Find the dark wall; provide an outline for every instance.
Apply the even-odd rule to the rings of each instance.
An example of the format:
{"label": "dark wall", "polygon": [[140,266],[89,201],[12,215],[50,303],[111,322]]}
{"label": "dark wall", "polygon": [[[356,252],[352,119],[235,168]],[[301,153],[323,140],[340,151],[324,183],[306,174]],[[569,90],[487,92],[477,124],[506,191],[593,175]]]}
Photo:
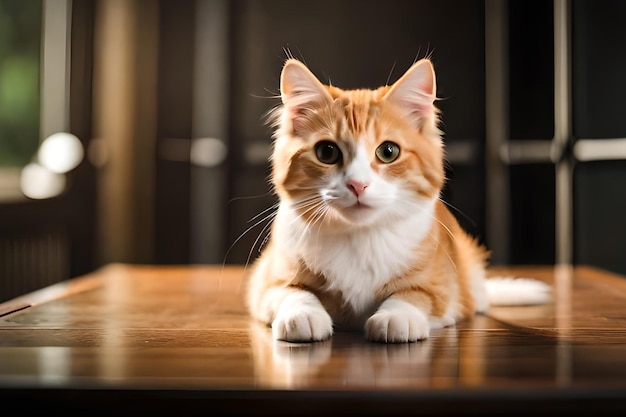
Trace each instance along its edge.
{"label": "dark wall", "polygon": [[[552,2],[541,0],[513,0],[508,2],[509,46],[508,54],[509,80],[509,138],[512,142],[527,140],[538,140],[550,142],[554,135],[554,40],[553,27],[554,15]],[[512,165],[509,170],[510,190],[510,264],[549,264],[555,262],[555,171],[553,163],[532,163],[534,164]]]}

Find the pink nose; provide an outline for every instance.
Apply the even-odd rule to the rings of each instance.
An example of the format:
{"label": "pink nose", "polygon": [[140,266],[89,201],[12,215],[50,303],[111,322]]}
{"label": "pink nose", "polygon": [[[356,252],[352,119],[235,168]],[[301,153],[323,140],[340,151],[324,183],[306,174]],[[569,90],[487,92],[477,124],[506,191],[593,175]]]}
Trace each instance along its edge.
{"label": "pink nose", "polygon": [[368,186],[368,184],[354,180],[350,179],[346,183],[351,192],[357,196],[357,197],[361,195]]}

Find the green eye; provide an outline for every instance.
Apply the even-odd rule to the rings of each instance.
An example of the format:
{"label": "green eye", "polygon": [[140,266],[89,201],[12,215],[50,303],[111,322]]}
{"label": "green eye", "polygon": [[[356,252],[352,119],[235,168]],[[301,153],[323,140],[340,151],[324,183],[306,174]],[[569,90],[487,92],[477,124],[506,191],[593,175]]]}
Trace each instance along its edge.
{"label": "green eye", "polygon": [[386,141],[379,146],[375,151],[376,155],[381,162],[386,163],[390,163],[394,161],[399,157],[400,153],[400,147],[396,144],[390,141]]}
{"label": "green eye", "polygon": [[342,154],[337,144],[331,141],[321,141],[315,145],[316,156],[320,162],[331,165],[340,162],[342,158]]}

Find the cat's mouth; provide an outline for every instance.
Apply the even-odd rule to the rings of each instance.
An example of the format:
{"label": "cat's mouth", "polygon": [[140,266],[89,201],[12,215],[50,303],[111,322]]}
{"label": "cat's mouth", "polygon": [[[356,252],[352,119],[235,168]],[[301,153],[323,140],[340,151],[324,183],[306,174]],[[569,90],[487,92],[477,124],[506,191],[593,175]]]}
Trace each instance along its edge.
{"label": "cat's mouth", "polygon": [[360,201],[358,201],[353,204],[349,206],[343,208],[342,210],[347,217],[353,219],[360,216],[366,215],[375,209],[374,207],[368,204],[364,203]]}
{"label": "cat's mouth", "polygon": [[364,210],[373,208],[372,206],[368,204],[363,202],[361,199],[357,199],[354,203],[348,206],[347,205],[347,209],[352,210]]}
{"label": "cat's mouth", "polygon": [[352,205],[346,207],[344,206],[340,211],[340,216],[348,223],[352,225],[367,225],[372,223],[379,217],[380,211],[375,208],[374,206],[360,202],[357,202]]}
{"label": "cat's mouth", "polygon": [[364,203],[360,201],[357,201],[352,207],[356,209],[369,209],[373,208],[372,206]]}
{"label": "cat's mouth", "polygon": [[377,207],[368,202],[363,202],[361,198],[357,198],[349,200],[345,199],[336,201],[332,206],[339,217],[351,224],[360,224],[369,223],[376,215],[379,211]]}

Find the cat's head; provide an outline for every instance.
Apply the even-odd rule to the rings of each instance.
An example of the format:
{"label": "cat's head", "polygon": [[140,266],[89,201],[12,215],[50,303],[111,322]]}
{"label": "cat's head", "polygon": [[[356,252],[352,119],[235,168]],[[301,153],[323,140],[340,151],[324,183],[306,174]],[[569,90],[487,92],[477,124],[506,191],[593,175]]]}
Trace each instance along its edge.
{"label": "cat's head", "polygon": [[290,58],[284,65],[281,77],[281,92],[282,104],[274,113],[275,138],[272,159],[272,182],[282,203],[291,204],[303,218],[312,223],[331,226],[366,225],[399,217],[418,215],[425,205],[437,199],[444,183],[443,148],[438,123],[438,112],[434,105],[436,97],[436,83],[434,70],[430,60],[418,60],[395,84],[375,89],[346,90],[322,84],[302,62]]}

